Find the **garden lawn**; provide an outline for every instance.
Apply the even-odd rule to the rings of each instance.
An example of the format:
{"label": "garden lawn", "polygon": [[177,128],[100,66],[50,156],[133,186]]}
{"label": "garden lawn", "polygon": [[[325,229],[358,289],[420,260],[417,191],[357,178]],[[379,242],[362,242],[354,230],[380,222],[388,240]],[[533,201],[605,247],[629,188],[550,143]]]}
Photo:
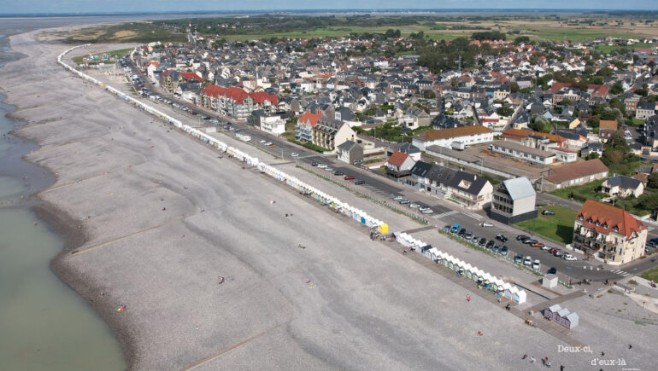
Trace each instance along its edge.
{"label": "garden lawn", "polygon": [[600,200],[608,196],[607,194],[598,192],[597,191],[601,186],[604,180],[598,180],[579,186],[570,187],[558,190],[551,192],[552,194],[565,199],[569,199],[572,198],[578,201],[584,202],[588,199]]}
{"label": "garden lawn", "polygon": [[641,277],[651,281],[658,282],[658,268],[654,268],[641,274]]}
{"label": "garden lawn", "polygon": [[[567,244],[571,242],[573,233],[574,221],[576,216],[576,212],[568,208],[560,206],[547,206],[538,208],[539,214],[537,218],[517,223],[516,226],[534,234],[540,235],[552,241],[563,244]],[[556,215],[547,216],[540,214],[546,209],[554,211]]]}

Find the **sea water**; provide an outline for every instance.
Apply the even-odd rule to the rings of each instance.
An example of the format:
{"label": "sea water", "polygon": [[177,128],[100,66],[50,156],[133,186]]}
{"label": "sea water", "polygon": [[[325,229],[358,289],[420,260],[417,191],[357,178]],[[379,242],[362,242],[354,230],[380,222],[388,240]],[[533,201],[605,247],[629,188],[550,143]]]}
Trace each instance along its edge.
{"label": "sea water", "polygon": [[[50,260],[63,249],[63,240],[51,231],[46,224],[37,219],[29,207],[38,202],[32,195],[48,186],[54,179],[46,170],[22,160],[23,155],[37,147],[8,133],[20,123],[13,122],[5,116],[11,110],[0,95],[0,370],[121,370],[127,367],[118,344],[107,326],[84,300],[56,277],[49,267]],[[13,58],[3,37],[7,30],[0,30],[0,70],[5,62]]]}

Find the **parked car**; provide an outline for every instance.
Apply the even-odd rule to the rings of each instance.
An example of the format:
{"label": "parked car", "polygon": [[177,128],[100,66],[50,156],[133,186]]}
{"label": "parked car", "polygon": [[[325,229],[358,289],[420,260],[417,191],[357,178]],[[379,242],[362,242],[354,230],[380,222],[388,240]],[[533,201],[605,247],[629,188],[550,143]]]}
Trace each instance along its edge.
{"label": "parked car", "polygon": [[333,174],[337,176],[341,176],[345,175],[344,172],[340,171],[335,171]]}
{"label": "parked car", "polygon": [[562,258],[567,261],[576,261],[577,259],[576,257],[570,254],[565,254]]}
{"label": "parked car", "polygon": [[355,178],[355,177],[347,175],[344,177],[344,180],[350,181],[348,180],[354,180]]}
{"label": "parked car", "polygon": [[422,215],[423,214],[431,214],[435,212],[430,208],[425,208],[427,209],[421,210]]}
{"label": "parked car", "polygon": [[507,242],[508,240],[508,238],[504,235],[502,234],[498,234],[495,238],[500,241],[503,242]]}
{"label": "parked car", "polygon": [[400,201],[404,199],[404,197],[399,195],[395,196],[393,198],[394,201]]}
{"label": "parked car", "polygon": [[482,227],[493,227],[495,226],[491,223],[485,222],[483,222],[479,225]]}
{"label": "parked car", "polygon": [[559,250],[556,248],[552,248],[548,250],[550,254],[554,254]]}
{"label": "parked car", "polygon": [[539,259],[535,259],[532,264],[532,269],[535,270],[539,270],[541,265],[540,261]]}
{"label": "parked car", "polygon": [[460,228],[460,224],[457,223],[453,225],[450,230],[451,233],[456,233],[458,232]]}
{"label": "parked car", "polygon": [[551,210],[546,209],[542,211],[542,215],[548,216],[552,216],[557,214],[555,212]]}
{"label": "parked car", "polygon": [[493,248],[495,245],[495,241],[493,240],[489,240],[486,244],[486,248],[489,249],[493,249]]}
{"label": "parked car", "polygon": [[522,241],[524,244],[531,245],[537,243],[538,243],[538,241],[534,239],[526,239]]}
{"label": "parked car", "polygon": [[470,241],[472,240],[473,234],[471,232],[467,232],[466,234],[465,232],[464,238],[465,240]]}
{"label": "parked car", "polygon": [[421,206],[420,205],[416,203],[413,203],[409,204],[409,207],[413,209],[417,209]]}
{"label": "parked car", "polygon": [[314,161],[310,164],[314,167],[316,167],[320,164],[319,163]]}
{"label": "parked car", "polygon": [[443,231],[445,232],[449,232],[451,231],[451,227],[450,225],[446,225],[443,227]]}
{"label": "parked car", "polygon": [[480,238],[478,245],[479,244],[481,246],[485,246],[487,242],[487,239],[484,237]]}
{"label": "parked car", "polygon": [[327,168],[327,165],[325,164],[320,163],[316,165],[317,167],[322,169]]}
{"label": "parked car", "polygon": [[499,253],[499,252],[501,248],[501,246],[496,244],[495,243],[492,249],[492,250],[494,254]]}
{"label": "parked car", "polygon": [[365,181],[363,180],[357,180],[353,183],[356,185],[361,185],[365,184]]}
{"label": "parked car", "polygon": [[557,257],[561,257],[567,254],[565,252],[558,249],[553,255]]}
{"label": "parked car", "polygon": [[514,262],[518,264],[521,264],[523,262],[523,258],[524,258],[522,254],[517,254],[514,258]]}
{"label": "parked car", "polygon": [[533,261],[533,260],[530,256],[526,256],[523,262],[523,264],[527,266],[531,266]]}
{"label": "parked car", "polygon": [[458,231],[458,236],[463,237],[466,233],[467,232],[465,228],[461,228],[459,232]]}
{"label": "parked car", "polygon": [[503,245],[501,249],[500,250],[501,255],[506,256],[508,255],[509,249],[507,246]]}
{"label": "parked car", "polygon": [[530,246],[533,247],[537,248],[541,248],[545,246],[546,245],[540,242],[534,242],[536,243],[531,243]]}
{"label": "parked car", "polygon": [[548,251],[552,248],[549,246],[545,245],[541,247],[541,250],[546,251]]}
{"label": "parked car", "polygon": [[403,199],[398,202],[403,205],[408,204],[409,204],[412,202],[406,199]]}
{"label": "parked car", "polygon": [[525,235],[517,235],[516,238],[517,241],[521,241],[525,239],[530,239],[530,237]]}
{"label": "parked car", "polygon": [[552,267],[548,269],[547,274],[551,274],[556,275],[557,273],[557,269],[554,267]]}

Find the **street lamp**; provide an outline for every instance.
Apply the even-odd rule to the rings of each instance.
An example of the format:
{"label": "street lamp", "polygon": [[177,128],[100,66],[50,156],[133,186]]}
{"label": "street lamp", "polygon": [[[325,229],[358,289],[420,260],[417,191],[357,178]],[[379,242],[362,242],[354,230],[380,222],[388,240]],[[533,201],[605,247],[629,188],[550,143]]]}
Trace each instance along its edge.
{"label": "street lamp", "polygon": [[473,156],[479,159],[480,167],[480,175],[482,175],[483,171],[484,158],[480,156],[475,155]]}

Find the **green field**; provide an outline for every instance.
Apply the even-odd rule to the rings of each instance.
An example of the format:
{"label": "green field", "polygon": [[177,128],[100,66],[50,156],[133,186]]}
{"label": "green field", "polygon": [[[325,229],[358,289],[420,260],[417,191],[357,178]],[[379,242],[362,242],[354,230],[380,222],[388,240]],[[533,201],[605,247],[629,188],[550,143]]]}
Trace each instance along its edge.
{"label": "green field", "polygon": [[654,269],[647,271],[641,274],[641,277],[651,281],[658,282],[658,268],[654,268]]}
{"label": "green field", "polygon": [[598,180],[579,186],[570,187],[558,190],[551,192],[552,194],[562,198],[567,199],[573,198],[573,199],[578,201],[583,202],[589,199],[599,200],[604,197],[607,197],[608,195],[595,191],[600,188],[604,180]]}
{"label": "green field", "polygon": [[[281,38],[307,38],[330,37],[342,37],[347,36],[351,33],[383,33],[392,27],[400,30],[403,36],[422,31],[432,40],[452,40],[459,37],[469,38],[476,30],[437,30],[425,25],[418,24],[405,26],[349,27],[330,27],[305,31],[298,31],[279,33],[263,34],[225,35],[221,36],[230,41],[237,41],[267,39],[274,37]],[[608,36],[626,38],[641,38],[641,35],[612,30],[560,27],[538,27],[526,29],[521,35],[528,36],[533,40],[541,40],[562,41],[569,40],[575,42],[591,41],[599,37],[604,37]],[[512,39],[518,35],[509,34],[507,39]]]}
{"label": "green field", "polygon": [[642,36],[617,30],[611,29],[573,28],[575,27],[555,27],[544,26],[536,28],[531,28],[527,30],[526,36],[530,36],[531,39],[538,40],[564,41],[581,42],[590,41],[599,37],[603,37],[636,38],[642,37]]}
{"label": "green field", "polygon": [[642,43],[632,45],[628,46],[614,45],[599,45],[595,47],[596,50],[606,54],[619,50],[632,50],[638,48],[652,48],[656,46],[654,44]]}
{"label": "green field", "polygon": [[84,28],[66,33],[57,33],[62,37],[64,42],[71,43],[88,43],[127,42],[144,43],[159,41],[182,42],[187,40],[186,34],[172,31],[155,25],[149,22],[131,22],[127,23],[119,24],[108,26],[103,26]]}
{"label": "green field", "polygon": [[[547,206],[538,208],[539,214],[537,218],[517,223],[516,226],[531,233],[537,234],[557,243],[564,244],[570,243],[572,239],[574,222],[576,215],[576,211],[560,206]],[[557,215],[549,216],[540,215],[544,209],[554,211]]]}

